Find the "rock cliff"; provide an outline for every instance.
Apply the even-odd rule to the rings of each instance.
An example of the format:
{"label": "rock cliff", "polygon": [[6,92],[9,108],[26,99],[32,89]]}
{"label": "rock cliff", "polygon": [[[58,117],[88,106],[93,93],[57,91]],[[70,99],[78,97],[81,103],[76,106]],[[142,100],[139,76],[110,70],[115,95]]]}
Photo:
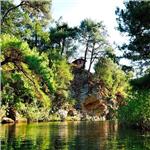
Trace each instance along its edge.
{"label": "rock cliff", "polygon": [[81,68],[73,67],[74,80],[72,82],[71,89],[72,97],[78,101],[77,106],[81,111],[82,112],[87,115],[93,116],[97,116],[104,119],[112,119],[115,117],[115,113],[121,103],[123,98],[119,93],[112,99],[108,94],[108,90],[105,86],[102,81],[95,81],[92,73],[88,74],[88,71]]}

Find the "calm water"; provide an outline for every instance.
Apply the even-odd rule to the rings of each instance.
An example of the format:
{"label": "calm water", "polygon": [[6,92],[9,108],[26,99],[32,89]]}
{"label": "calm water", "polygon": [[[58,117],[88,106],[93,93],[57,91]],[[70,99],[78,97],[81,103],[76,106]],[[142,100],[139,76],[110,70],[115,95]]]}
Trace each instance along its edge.
{"label": "calm water", "polygon": [[0,131],[1,149],[4,150],[61,150],[150,150],[150,133],[143,133],[133,130],[118,129],[117,123],[113,122],[105,121],[107,122],[61,122],[39,123],[26,124],[6,125],[0,125]]}

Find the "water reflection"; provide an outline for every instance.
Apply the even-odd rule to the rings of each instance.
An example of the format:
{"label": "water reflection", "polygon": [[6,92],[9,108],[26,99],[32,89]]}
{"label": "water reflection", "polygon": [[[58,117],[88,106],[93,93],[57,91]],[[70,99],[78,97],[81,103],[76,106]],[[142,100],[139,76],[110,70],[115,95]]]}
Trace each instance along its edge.
{"label": "water reflection", "polygon": [[130,130],[118,129],[118,124],[115,122],[104,121],[106,122],[66,122],[36,123],[28,124],[4,125],[0,125],[0,135],[2,150],[20,150],[18,149],[25,150],[134,150],[144,150],[149,149],[150,145],[150,133],[142,133],[135,131]]}

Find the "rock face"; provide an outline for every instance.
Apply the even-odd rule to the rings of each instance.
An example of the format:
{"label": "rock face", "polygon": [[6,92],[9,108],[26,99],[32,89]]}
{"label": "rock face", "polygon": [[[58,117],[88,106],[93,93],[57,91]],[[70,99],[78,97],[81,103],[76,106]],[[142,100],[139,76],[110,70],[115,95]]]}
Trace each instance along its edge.
{"label": "rock face", "polygon": [[74,79],[72,82],[71,91],[73,99],[74,98],[78,100],[78,105],[80,105],[80,110],[83,111],[83,114],[99,117],[106,119],[111,119],[115,116],[115,112],[118,108],[121,103],[123,97],[120,97],[122,96],[118,94],[117,93],[116,98],[112,99],[109,98],[107,94],[108,93],[108,89],[106,89],[102,81],[93,81],[93,76],[90,72],[90,74],[85,70],[74,67],[73,69]]}
{"label": "rock face", "polygon": [[73,69],[74,79],[72,82],[71,89],[72,97],[78,100],[79,100],[80,103],[83,99],[84,100],[88,93],[88,84],[87,71],[85,71],[85,70],[74,67]]}
{"label": "rock face", "polygon": [[94,115],[103,115],[107,110],[107,105],[103,102],[100,100],[96,98],[98,97],[91,95],[93,96],[87,96],[89,97],[85,98],[84,102],[82,104],[83,111],[85,111],[90,113]]}

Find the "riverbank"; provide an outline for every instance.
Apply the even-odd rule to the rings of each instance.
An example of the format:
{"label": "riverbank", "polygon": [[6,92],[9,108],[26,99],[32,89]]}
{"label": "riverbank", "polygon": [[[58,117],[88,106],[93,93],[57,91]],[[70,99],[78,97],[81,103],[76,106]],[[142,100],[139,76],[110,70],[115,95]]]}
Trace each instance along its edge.
{"label": "riverbank", "polygon": [[[104,117],[100,117],[95,115],[90,115],[84,112],[78,111],[74,109],[74,110],[67,111],[63,109],[59,109],[56,113],[36,112],[35,113],[33,116],[33,111],[30,115],[29,113],[28,117],[22,114],[20,114],[17,112],[15,112],[16,115],[14,121],[12,118],[14,117],[9,118],[11,117],[7,116],[7,112],[5,107],[1,107],[0,110],[0,123],[3,124],[13,124],[24,123],[41,122],[54,122],[71,121],[88,121],[92,122],[99,121],[104,121],[108,120]],[[145,122],[135,122],[137,123],[131,122],[123,122],[119,121],[119,125],[124,127],[127,128],[137,129],[143,131],[150,131],[150,123],[149,121]],[[116,118],[115,120],[117,120]]]}
{"label": "riverbank", "polygon": [[52,114],[51,113],[48,117],[44,118],[30,118],[20,117],[22,116],[17,113],[17,115],[16,120],[12,120],[14,119],[8,117],[5,115],[1,116],[0,123],[4,124],[9,123],[15,123],[30,122],[46,122],[61,121],[103,121],[107,119],[101,117],[95,116],[91,116],[87,114],[83,113],[78,113],[74,115],[70,116],[72,115],[66,114],[68,115],[58,113]]}

